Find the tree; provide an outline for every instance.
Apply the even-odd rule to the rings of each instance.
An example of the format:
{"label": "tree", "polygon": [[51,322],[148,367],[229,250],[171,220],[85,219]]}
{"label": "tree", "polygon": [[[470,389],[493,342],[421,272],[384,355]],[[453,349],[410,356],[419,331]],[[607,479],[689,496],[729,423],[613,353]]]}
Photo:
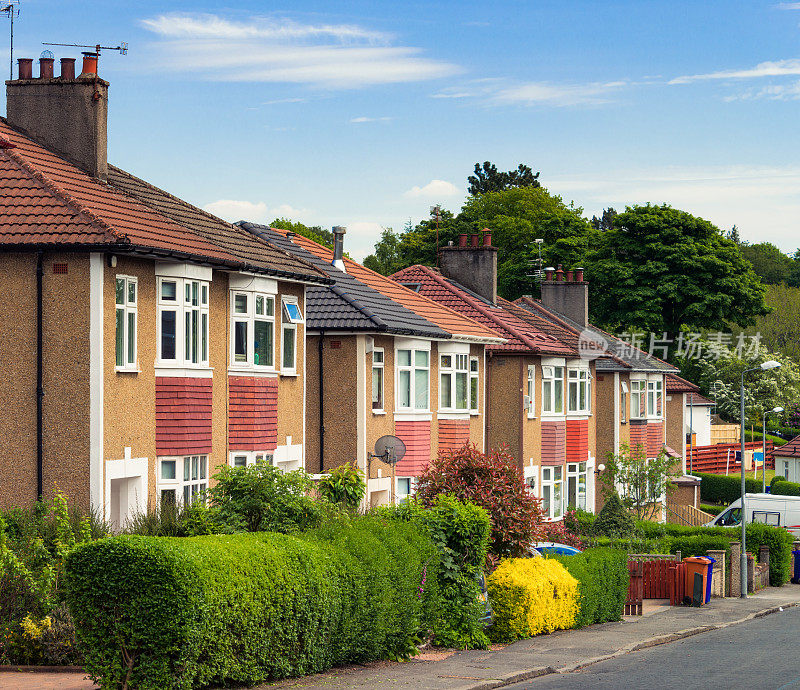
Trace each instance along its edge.
{"label": "tree", "polygon": [[624,507],[634,513],[639,520],[651,518],[656,506],[671,489],[670,478],[678,475],[672,470],[675,460],[669,457],[663,449],[655,458],[648,458],[643,446],[639,444],[632,448],[622,443],[619,454],[609,453],[607,459],[606,470],[599,475],[605,492],[612,500],[619,487],[619,497]]}
{"label": "tree", "polygon": [[590,223],[593,228],[600,231],[605,232],[613,229],[615,219],[618,213],[614,208],[610,207],[603,210],[602,216],[599,218],[593,215]]}
{"label": "tree", "polygon": [[731,240],[737,244],[741,244],[741,240],[739,231],[737,226],[734,224],[731,228],[726,235],[727,239]]}
{"label": "tree", "polygon": [[766,242],[754,244],[740,243],[739,247],[742,256],[752,264],[755,272],[765,284],[775,285],[787,282],[790,277],[794,263],[793,259],[786,255],[776,245]]}
{"label": "tree", "polygon": [[334,241],[332,232],[324,229],[320,226],[307,226],[299,222],[294,222],[285,218],[277,218],[269,225],[272,227],[295,232],[297,234],[308,238],[332,250]]}
{"label": "tree", "polygon": [[595,322],[613,330],[631,327],[675,339],[682,326],[725,329],[731,322],[743,326],[751,325],[756,316],[767,313],[763,285],[734,242],[725,238],[719,229],[709,222],[667,205],[649,205],[629,207],[617,216],[612,230],[597,235],[587,257],[586,276],[592,284],[591,311]]}
{"label": "tree", "polygon": [[766,285],[765,302],[770,309],[768,314],[756,317],[754,325],[747,332],[752,335],[759,332],[761,341],[768,350],[790,357],[796,361],[800,361],[800,288],[782,285]]}
{"label": "tree", "polygon": [[399,251],[400,237],[390,228],[383,228],[380,239],[375,245],[375,249],[374,253],[367,256],[363,262],[364,266],[383,275],[390,275],[403,267],[401,261]]}
{"label": "tree", "polygon": [[494,164],[487,161],[482,165],[475,163],[474,174],[468,177],[469,189],[469,194],[474,196],[490,192],[503,191],[512,188],[532,186],[537,187],[541,186],[538,180],[539,172],[534,173],[530,167],[521,163],[516,170],[501,173]]}

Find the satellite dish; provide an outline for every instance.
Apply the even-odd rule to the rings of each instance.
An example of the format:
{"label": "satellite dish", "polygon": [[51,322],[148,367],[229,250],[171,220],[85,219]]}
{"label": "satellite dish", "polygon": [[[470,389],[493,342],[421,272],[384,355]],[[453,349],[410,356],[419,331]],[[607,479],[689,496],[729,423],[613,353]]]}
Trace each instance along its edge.
{"label": "satellite dish", "polygon": [[396,436],[386,435],[379,438],[375,445],[375,452],[373,457],[378,457],[390,464],[394,465],[402,459],[406,453],[406,447],[403,441]]}

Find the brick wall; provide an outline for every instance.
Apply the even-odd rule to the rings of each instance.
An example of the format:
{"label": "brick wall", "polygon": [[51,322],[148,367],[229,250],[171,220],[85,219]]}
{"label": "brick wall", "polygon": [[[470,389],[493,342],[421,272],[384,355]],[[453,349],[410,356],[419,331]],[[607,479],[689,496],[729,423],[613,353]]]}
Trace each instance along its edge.
{"label": "brick wall", "polygon": [[277,444],[277,404],[278,384],[277,379],[236,376],[230,376],[229,381],[229,393],[228,412],[229,416],[228,435],[229,449],[234,450],[274,450]]}
{"label": "brick wall", "polygon": [[443,419],[438,421],[438,434],[439,432],[438,447],[439,451],[448,450],[457,451],[466,443],[470,441],[470,420],[450,419]]}
{"label": "brick wall", "polygon": [[429,463],[431,458],[431,421],[409,420],[411,421],[395,421],[395,434],[406,444],[406,456],[396,465],[396,476],[418,476]]}
{"label": "brick wall", "polygon": [[541,460],[543,465],[563,465],[566,459],[566,425],[565,421],[542,421],[541,426],[542,441]]}
{"label": "brick wall", "polygon": [[210,453],[212,449],[212,378],[156,377],[156,451],[158,456],[196,453]]}
{"label": "brick wall", "polygon": [[589,424],[588,420],[566,420],[566,458],[567,462],[584,462],[588,460],[589,440]]}

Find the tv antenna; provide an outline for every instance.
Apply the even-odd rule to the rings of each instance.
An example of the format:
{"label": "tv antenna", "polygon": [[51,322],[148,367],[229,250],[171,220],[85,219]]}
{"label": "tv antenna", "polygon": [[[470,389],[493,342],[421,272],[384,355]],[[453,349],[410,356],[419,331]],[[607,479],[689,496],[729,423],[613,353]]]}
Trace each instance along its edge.
{"label": "tv antenna", "polygon": [[430,207],[430,213],[432,217],[436,223],[436,266],[439,267],[439,234],[441,218],[441,206],[437,204],[437,205]]}
{"label": "tv antenna", "polygon": [[62,43],[44,42],[41,45],[54,46],[87,48],[95,50],[99,62],[100,55],[102,50],[107,50],[118,51],[120,55],[127,55],[128,49],[128,43],[122,42],[117,46],[113,47],[109,46],[103,46],[100,44],[91,45]]}
{"label": "tv antenna", "polygon": [[543,270],[542,245],[545,239],[539,238],[534,240],[538,248],[538,258],[528,260],[528,265],[535,266],[533,273],[528,274],[527,277],[535,278],[540,281],[543,279],[544,274]]}
{"label": "tv antenna", "polygon": [[13,79],[13,52],[14,30],[14,18],[19,15],[20,11],[19,6],[19,0],[11,0],[11,2],[4,2],[0,3],[0,13],[5,13],[10,21],[10,79]]}

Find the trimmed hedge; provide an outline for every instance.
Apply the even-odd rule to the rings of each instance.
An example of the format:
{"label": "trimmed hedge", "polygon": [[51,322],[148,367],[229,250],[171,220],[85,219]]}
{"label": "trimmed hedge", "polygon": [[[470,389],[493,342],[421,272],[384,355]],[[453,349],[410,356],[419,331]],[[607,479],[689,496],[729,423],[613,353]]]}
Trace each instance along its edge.
{"label": "trimmed hedge", "polygon": [[771,486],[771,494],[777,495],[800,496],[800,484],[786,481],[781,478],[773,484]]}
{"label": "trimmed hedge", "polygon": [[707,513],[711,515],[716,516],[720,514],[727,509],[727,506],[706,504],[701,504],[700,509]]}
{"label": "trimmed hedge", "polygon": [[792,571],[792,546],[795,538],[791,533],[782,528],[778,528],[763,524],[756,523],[747,525],[747,549],[757,556],[759,547],[763,544],[768,545],[770,552],[770,586],[780,586],[789,581]]}
{"label": "trimmed hedge", "polygon": [[362,516],[294,536],[262,533],[176,538],[117,536],[80,546],[69,555],[66,565],[68,599],[88,675],[103,687],[156,688],[190,688],[212,684],[255,684],[276,678],[313,673],[336,664],[407,655],[419,633],[430,629],[441,608],[437,585],[438,555],[431,541],[412,526]]}
{"label": "trimmed hedge", "polygon": [[580,554],[567,556],[547,556],[559,561],[579,583],[579,609],[575,619],[574,627],[579,628],[590,624],[621,620],[629,582],[629,572],[627,566],[627,553],[618,549],[596,548],[587,550]]}
{"label": "trimmed hedge", "polygon": [[[741,497],[741,479],[739,474],[728,476],[696,472],[692,474],[701,478],[701,501],[728,505]],[[746,478],[746,493],[762,493],[762,479]]]}

